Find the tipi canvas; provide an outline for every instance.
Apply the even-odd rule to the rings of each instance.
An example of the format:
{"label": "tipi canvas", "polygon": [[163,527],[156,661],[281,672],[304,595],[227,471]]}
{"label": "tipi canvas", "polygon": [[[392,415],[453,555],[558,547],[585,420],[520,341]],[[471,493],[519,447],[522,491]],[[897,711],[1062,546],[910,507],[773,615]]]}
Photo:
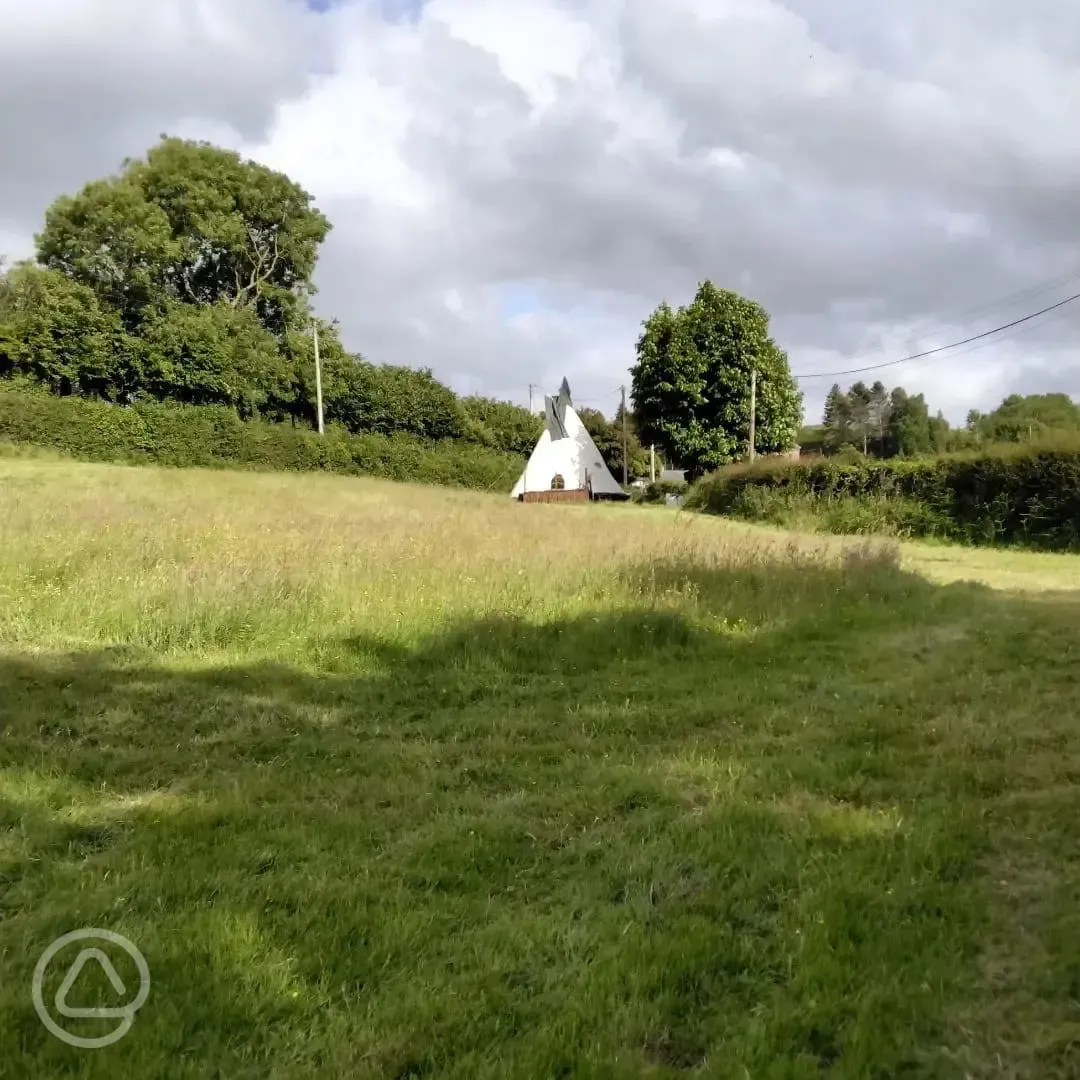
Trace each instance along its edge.
{"label": "tipi canvas", "polygon": [[627,495],[606,466],[598,449],[572,405],[568,382],[564,379],[557,396],[545,398],[545,428],[511,494],[515,500],[530,492],[548,492],[554,490],[587,491],[593,499],[628,499]]}

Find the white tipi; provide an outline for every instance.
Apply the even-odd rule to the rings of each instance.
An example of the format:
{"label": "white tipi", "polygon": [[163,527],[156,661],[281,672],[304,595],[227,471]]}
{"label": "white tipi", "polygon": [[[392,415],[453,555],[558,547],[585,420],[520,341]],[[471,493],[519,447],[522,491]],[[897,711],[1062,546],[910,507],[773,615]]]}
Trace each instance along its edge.
{"label": "white tipi", "polygon": [[593,499],[625,499],[629,498],[606,466],[598,449],[572,405],[569,386],[565,378],[556,397],[545,397],[545,428],[527,463],[524,471],[511,491],[511,497],[517,499],[530,492],[546,492],[554,490],[584,491]]}

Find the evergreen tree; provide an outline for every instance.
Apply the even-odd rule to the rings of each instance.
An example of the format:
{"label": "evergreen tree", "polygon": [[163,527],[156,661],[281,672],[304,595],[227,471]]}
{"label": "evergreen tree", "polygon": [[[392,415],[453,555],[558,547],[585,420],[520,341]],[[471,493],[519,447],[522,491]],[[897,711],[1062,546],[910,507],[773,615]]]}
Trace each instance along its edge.
{"label": "evergreen tree", "polygon": [[835,452],[842,445],[850,440],[851,418],[851,404],[846,394],[842,392],[838,384],[833,384],[826,398],[823,421],[825,447]]}

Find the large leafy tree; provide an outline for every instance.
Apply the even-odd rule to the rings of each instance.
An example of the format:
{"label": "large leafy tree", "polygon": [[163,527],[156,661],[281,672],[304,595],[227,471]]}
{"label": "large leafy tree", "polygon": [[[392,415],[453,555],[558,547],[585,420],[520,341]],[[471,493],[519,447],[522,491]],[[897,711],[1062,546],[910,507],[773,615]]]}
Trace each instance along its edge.
{"label": "large leafy tree", "polygon": [[641,441],[658,445],[665,457],[685,468],[691,477],[743,457],[749,449],[751,373],[757,371],[755,449],[762,454],[794,447],[802,416],[802,398],[791,375],[787,357],[769,335],[769,316],[760,304],[706,281],[700,285],[692,302],[676,311],[663,302],[644,323],[632,376],[632,398]]}
{"label": "large leafy tree", "polygon": [[885,456],[901,455],[908,457],[929,453],[934,445],[931,429],[931,420],[927,404],[922,394],[909,395],[903,387],[896,387],[891,394],[888,428],[885,440]]}
{"label": "large leafy tree", "polygon": [[141,159],[126,161],[116,175],[87,184],[77,195],[59,198],[49,209],[37,242],[37,261],[0,274],[0,376],[22,374],[60,394],[86,394],[124,403],[143,397],[232,406],[242,415],[314,425],[316,416],[312,324],[318,325],[325,419],[355,431],[404,432],[429,439],[463,438],[521,452],[530,451],[539,431],[539,419],[512,405],[474,399],[469,408],[428,370],[370,363],[345,351],[335,325],[313,317],[310,304],[318,248],[331,227],[307,193],[285,175],[208,144],[165,137]]}
{"label": "large leafy tree", "polygon": [[44,228],[37,238],[37,258],[45,266],[91,288],[101,301],[118,310],[128,330],[140,329],[167,302],[251,309],[269,332],[280,337],[296,319],[306,315],[318,247],[331,229],[328,221],[312,204],[312,197],[285,175],[208,144],[166,137],[141,160],[128,160],[118,176],[89,183],[78,195],[61,197],[48,209]]}
{"label": "large leafy tree", "polygon": [[[0,327],[7,371],[22,371],[60,393],[84,393],[124,402],[145,395],[194,403],[234,405],[242,415],[298,416],[307,412],[309,349],[300,344],[310,322],[311,279],[319,246],[330,224],[312,204],[311,197],[285,175],[208,144],[165,138],[142,159],[127,161],[118,175],[89,183],[77,195],[60,197],[49,209],[37,243],[38,266],[22,265],[5,277]],[[342,351],[331,333],[326,346],[331,359]]]}

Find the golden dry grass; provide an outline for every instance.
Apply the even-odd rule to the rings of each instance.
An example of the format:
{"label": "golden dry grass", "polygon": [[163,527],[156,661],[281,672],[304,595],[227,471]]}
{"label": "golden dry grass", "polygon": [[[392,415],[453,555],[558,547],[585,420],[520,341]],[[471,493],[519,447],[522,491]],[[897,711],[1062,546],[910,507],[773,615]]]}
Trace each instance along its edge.
{"label": "golden dry grass", "polygon": [[[453,618],[513,613],[540,621],[586,609],[594,604],[637,605],[645,594],[658,604],[671,583],[647,579],[647,567],[685,563],[703,567],[839,566],[847,556],[895,558],[896,545],[770,532],[683,515],[626,512],[594,507],[521,506],[504,497],[375,481],[351,482],[332,477],[155,470],[65,463],[62,498],[57,497],[57,465],[10,461],[5,466],[5,512],[0,531],[8,571],[0,581],[0,627],[11,641],[49,640],[58,645],[90,641],[166,646],[156,614],[166,607],[197,636],[175,642],[186,649],[199,644],[197,622],[201,621],[207,647],[215,644],[213,625],[242,626],[245,612],[260,612],[260,622],[224,643],[243,652],[274,644],[287,625],[302,633],[327,625],[373,622],[395,637],[414,638]],[[769,598],[768,617],[781,621],[786,607],[802,602],[796,580]]]}

